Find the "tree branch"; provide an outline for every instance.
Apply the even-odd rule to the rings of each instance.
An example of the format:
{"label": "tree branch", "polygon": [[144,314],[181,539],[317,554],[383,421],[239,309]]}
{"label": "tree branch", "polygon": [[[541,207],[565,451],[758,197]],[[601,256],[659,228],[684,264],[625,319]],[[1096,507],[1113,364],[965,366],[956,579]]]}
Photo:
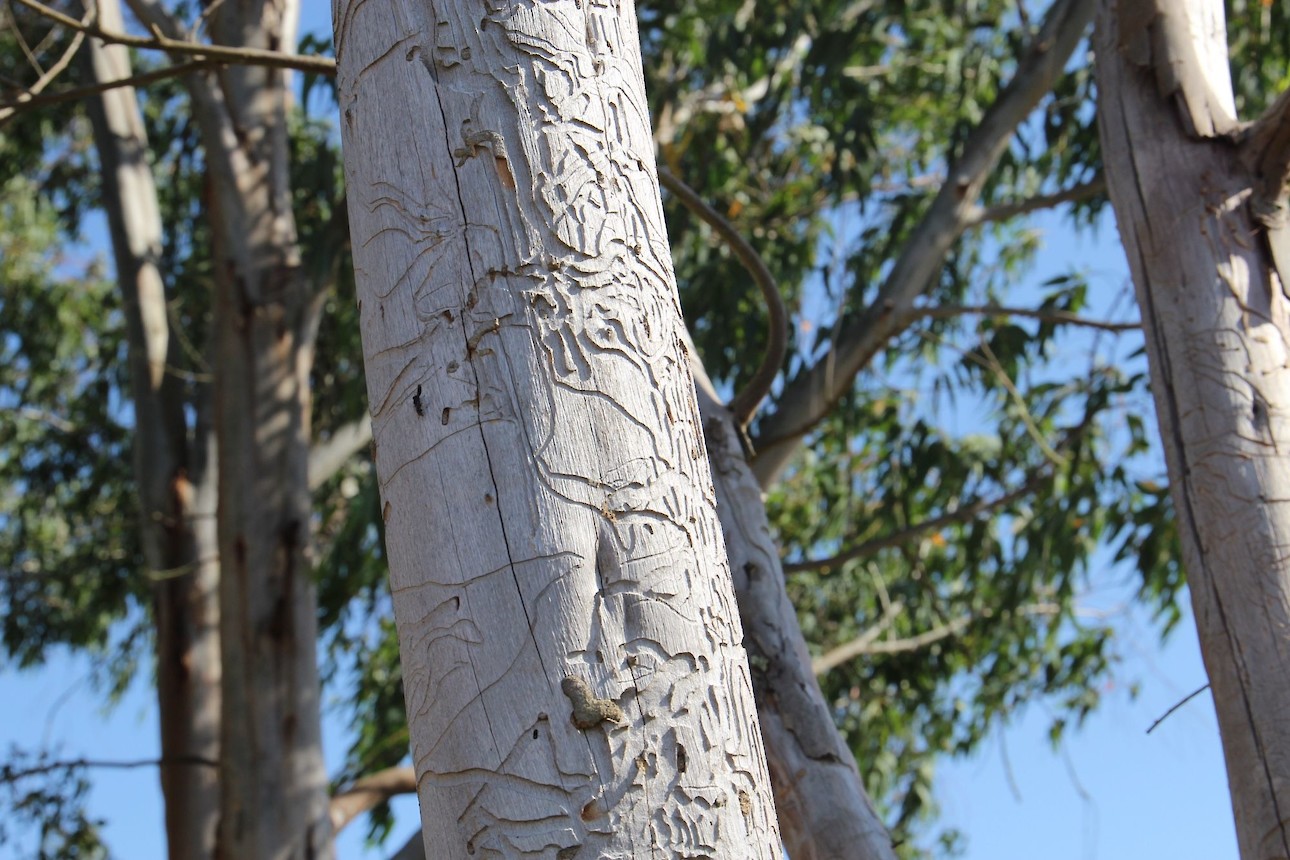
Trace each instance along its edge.
{"label": "tree branch", "polygon": [[1106,189],[1104,178],[1099,177],[1093,181],[1075,186],[1047,195],[1037,195],[1023,200],[986,207],[974,206],[966,220],[966,228],[972,228],[988,223],[994,223],[1010,219],[1016,216],[1054,207],[1065,203],[1082,201],[1104,194]]}
{"label": "tree branch", "polygon": [[134,769],[146,767],[162,767],[195,766],[218,768],[218,762],[210,759],[197,756],[177,756],[179,757],[130,760],[98,760],[85,758],[47,762],[43,764],[21,769],[13,769],[8,765],[0,766],[0,783],[15,782],[22,779],[58,770],[66,770],[82,768],[111,769]]}
{"label": "tree branch", "polygon": [[372,437],[372,427],[369,415],[337,428],[327,440],[315,444],[308,454],[308,484],[310,491],[315,490],[330,478],[355,454],[370,444]]}
{"label": "tree branch", "polygon": [[766,349],[759,367],[742,391],[735,396],[728,407],[739,427],[744,429],[768,393],[781,366],[787,349],[788,329],[787,313],[781,295],[773,277],[759,254],[730,223],[710,206],[688,185],[664,167],[658,167],[659,183],[677,197],[692,213],[711,226],[726,243],[757,284],[766,303],[769,317]]}
{"label": "tree branch", "polygon": [[942,266],[950,249],[970,224],[979,193],[1018,127],[1061,74],[1066,61],[1085,33],[1093,14],[1093,0],[1059,0],[1053,4],[1028,56],[1020,62],[1015,74],[966,141],[962,154],[892,267],[874,302],[863,313],[842,325],[834,346],[825,357],[788,384],[773,413],[762,419],[756,446],[760,453],[753,466],[763,487],[772,482],[791,456],[801,438],[817,424],[852,385],[857,374],[900,329],[904,311],[924,292]]}
{"label": "tree branch", "polygon": [[978,500],[973,503],[890,534],[863,542],[828,558],[783,564],[784,574],[815,570],[825,572],[833,570],[850,561],[871,556],[882,550],[900,546],[928,534],[935,533],[949,526],[966,523],[983,514],[1002,508],[1031,494],[1048,478],[1050,461],[1046,461],[1044,466],[1037,470],[1019,487],[995,498]]}
{"label": "tree branch", "polygon": [[[40,93],[67,68],[83,43],[85,36],[84,32],[77,32],[60,58],[47,70],[40,74],[39,79],[11,102],[0,104],[0,127],[22,106],[29,102]],[[83,23],[88,23],[92,16],[88,12],[83,19]],[[15,30],[17,25],[14,21]]]}
{"label": "tree branch", "polygon": [[87,86],[30,96],[22,96],[12,101],[0,102],[0,126],[21,110],[83,99],[119,88],[139,86],[209,68],[213,68],[221,64],[207,60],[198,60],[173,65],[120,79]]}
{"label": "tree branch", "polygon": [[334,833],[338,833],[355,818],[394,796],[417,792],[415,770],[409,766],[387,768],[356,780],[348,787],[331,798],[328,811]]}
{"label": "tree branch", "polygon": [[1259,118],[1248,127],[1242,136],[1242,153],[1246,161],[1255,171],[1258,178],[1257,193],[1269,201],[1284,196],[1287,183],[1290,183],[1290,89],[1286,89]]}
{"label": "tree branch", "polygon": [[911,307],[903,313],[902,329],[920,319],[928,318],[939,319],[971,314],[994,317],[1015,316],[1068,325],[1074,325],[1112,332],[1141,331],[1141,322],[1118,323],[1083,317],[1066,311],[1038,308],[1020,308],[991,305],[977,306],[954,306]]}
{"label": "tree branch", "polygon": [[135,36],[120,32],[104,30],[97,25],[84,23],[34,0],[14,0],[50,21],[109,43],[149,50],[160,50],[175,54],[187,54],[197,59],[224,64],[249,64],[335,75],[335,63],[331,58],[305,56],[269,50],[197,43],[165,35],[155,23],[149,22],[153,37]]}
{"label": "tree branch", "polygon": [[859,656],[879,654],[895,654],[913,651],[958,634],[972,622],[973,616],[964,616],[911,637],[877,641],[882,632],[889,627],[891,622],[900,609],[900,604],[893,604],[878,622],[855,639],[837,647],[812,660],[812,670],[819,676]]}
{"label": "tree branch", "polygon": [[1290,282],[1290,194],[1286,191],[1290,180],[1290,89],[1287,89],[1242,136],[1242,157],[1255,175],[1254,193],[1250,203],[1252,214],[1265,229],[1274,264],[1284,289]]}

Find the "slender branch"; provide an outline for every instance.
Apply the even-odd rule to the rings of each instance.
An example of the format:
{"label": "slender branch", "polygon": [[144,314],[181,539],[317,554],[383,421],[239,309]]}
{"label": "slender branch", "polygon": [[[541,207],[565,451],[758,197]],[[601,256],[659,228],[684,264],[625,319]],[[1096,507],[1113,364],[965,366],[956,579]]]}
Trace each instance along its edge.
{"label": "slender branch", "polygon": [[15,782],[25,778],[55,771],[82,768],[111,769],[134,769],[148,767],[198,766],[218,768],[218,761],[198,756],[178,756],[169,758],[126,760],[105,760],[85,759],[59,760],[21,769],[14,769],[7,765],[0,768],[0,782]]}
{"label": "slender branch", "polygon": [[1007,220],[1014,217],[1072,202],[1082,201],[1104,194],[1106,190],[1105,180],[1100,176],[1093,181],[1075,186],[1052,194],[1034,196],[1023,200],[986,207],[975,206],[965,220],[966,228]]}
{"label": "slender branch", "polygon": [[812,670],[819,676],[859,656],[879,654],[898,654],[917,650],[962,632],[974,620],[971,615],[958,618],[914,636],[898,639],[878,640],[877,628],[884,626],[882,619],[872,628],[853,640],[837,647],[812,660]]}
{"label": "slender branch", "polygon": [[32,49],[25,39],[12,8],[12,1],[6,9],[8,18],[16,40],[30,66],[39,74],[43,74],[44,70]]}
{"label": "slender branch", "polygon": [[1202,693],[1210,688],[1210,684],[1207,683],[1202,686],[1179,701],[1172,706],[1160,717],[1154,721],[1150,727],[1146,730],[1146,734],[1149,734],[1177,710]]}
{"label": "slender branch", "polygon": [[1119,323],[1083,317],[1066,311],[1038,308],[1023,308],[988,305],[979,306],[943,305],[944,306],[912,307],[904,311],[902,325],[907,326],[920,319],[928,318],[937,319],[968,315],[978,315],[994,317],[1016,316],[1067,325],[1072,325],[1114,332],[1136,331],[1141,329],[1141,322]]}
{"label": "slender branch", "polygon": [[417,792],[415,770],[409,766],[387,768],[359,779],[332,797],[329,804],[329,815],[334,833],[337,833],[355,818],[394,796]]}
{"label": "slender branch", "polygon": [[901,546],[925,535],[938,532],[947,527],[968,522],[983,514],[1005,507],[1033,493],[1049,476],[1049,461],[1044,466],[1037,470],[1019,487],[995,498],[979,500],[950,512],[920,522],[905,529],[880,537],[865,541],[828,558],[783,564],[785,574],[814,570],[824,572],[833,570],[850,561],[871,556],[885,549]]}
{"label": "slender branch", "polygon": [[787,347],[788,326],[786,309],[775,280],[759,254],[730,223],[710,206],[688,185],[665,168],[659,167],[658,174],[660,183],[698,217],[711,226],[726,243],[757,284],[766,303],[769,317],[766,349],[759,367],[743,390],[736,395],[728,407],[739,428],[745,428],[770,390],[783,362]]}
{"label": "slender branch", "polygon": [[27,420],[42,423],[64,434],[70,435],[76,432],[77,426],[72,422],[48,410],[27,406],[18,408],[18,415]]}
{"label": "slender branch", "polygon": [[84,23],[34,0],[13,0],[51,21],[109,43],[150,50],[160,50],[175,54],[186,54],[202,60],[225,64],[249,64],[335,75],[335,62],[331,58],[299,55],[269,50],[197,43],[164,35],[158,27],[152,26],[153,37],[134,36],[124,33],[104,30],[97,25]]}
{"label": "slender branch", "polygon": [[1030,53],[1020,61],[1013,77],[966,140],[961,155],[896,260],[871,306],[844,324],[827,355],[787,385],[773,413],[761,419],[754,470],[764,487],[773,481],[794,452],[802,437],[830,412],[835,402],[850,389],[856,376],[899,331],[904,310],[934,281],[952,247],[969,225],[980,192],[1019,126],[1063,72],[1065,63],[1085,33],[1092,18],[1094,0],[1058,0],[1051,5]]}
{"label": "slender branch", "polygon": [[[47,70],[42,73],[36,82],[19,94],[10,105],[0,105],[0,126],[17,111],[19,106],[28,102],[39,94],[65,70],[81,47],[85,37],[84,32],[77,32],[60,58]],[[91,14],[87,13],[83,20],[86,24],[91,18]]]}
{"label": "slender branch", "polygon": [[87,86],[19,98],[8,102],[0,102],[0,124],[7,121],[16,111],[53,104],[84,99],[108,91],[124,87],[139,86],[209,68],[217,67],[220,63],[208,60],[196,60],[172,65],[120,79]]}
{"label": "slender branch", "polygon": [[372,428],[370,417],[366,416],[336,429],[328,439],[313,446],[308,455],[308,485],[311,491],[317,489],[331,477],[355,454],[371,443],[372,435]]}

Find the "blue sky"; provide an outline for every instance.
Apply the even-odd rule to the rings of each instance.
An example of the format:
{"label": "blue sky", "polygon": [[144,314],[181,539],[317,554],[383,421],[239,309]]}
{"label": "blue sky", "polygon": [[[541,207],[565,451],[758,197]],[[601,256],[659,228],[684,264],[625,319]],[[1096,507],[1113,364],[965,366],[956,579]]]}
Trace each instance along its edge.
{"label": "blue sky", "polygon": [[[1104,694],[1102,706],[1054,752],[1046,739],[1050,716],[1037,706],[1022,711],[969,759],[944,762],[938,770],[936,793],[942,812],[940,826],[961,830],[968,860],[1118,860],[1122,858],[1169,857],[1178,860],[1236,860],[1236,845],[1213,706],[1208,691],[1185,705],[1147,736],[1146,730],[1159,716],[1206,681],[1189,612],[1163,648],[1154,625],[1130,608],[1117,615],[1117,641],[1122,660]],[[116,707],[107,712],[89,681],[92,669],[87,659],[63,653],[39,670],[23,673],[0,666],[0,730],[0,748],[56,749],[56,758],[145,759],[158,755],[155,706],[146,671]],[[158,774],[151,768],[97,771],[89,803],[91,812],[108,820],[105,835],[114,856],[133,859],[165,856]],[[1034,282],[1076,263],[1089,274],[1093,292],[1105,297],[1123,288],[1127,277],[1123,256],[1109,222],[1094,234],[1075,236],[1058,219],[1041,218],[1049,243]],[[416,828],[415,802],[407,797],[395,806],[400,820],[386,849],[370,852],[363,844],[364,823],[358,821],[343,834],[338,849],[340,860],[387,856]],[[1090,606],[1103,609],[1122,606],[1131,590],[1129,573],[1110,568],[1094,578],[1096,592],[1086,596]],[[329,717],[324,726],[329,769],[338,770],[346,744],[341,721]],[[327,31],[326,5],[306,3],[302,32]],[[25,857],[11,846],[0,846],[0,859]],[[1135,682],[1141,689],[1136,699],[1128,694]]]}

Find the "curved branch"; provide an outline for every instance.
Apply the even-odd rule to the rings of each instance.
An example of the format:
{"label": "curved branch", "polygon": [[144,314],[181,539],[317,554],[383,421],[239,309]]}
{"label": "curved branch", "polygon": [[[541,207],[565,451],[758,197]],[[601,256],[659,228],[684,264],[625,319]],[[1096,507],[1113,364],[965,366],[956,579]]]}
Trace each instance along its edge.
{"label": "curved branch", "polygon": [[1063,72],[1065,63],[1086,32],[1093,15],[1093,0],[1059,0],[1051,6],[1031,52],[1019,62],[1015,74],[966,141],[961,154],[929,208],[903,248],[871,306],[842,326],[834,347],[821,360],[786,386],[774,412],[761,420],[757,458],[753,467],[763,487],[771,483],[788,461],[803,436],[816,426],[853,384],[855,377],[899,331],[903,312],[930,286],[950,250],[970,224],[980,191],[1018,128]]}
{"label": "curved branch", "polygon": [[328,480],[355,454],[371,443],[372,437],[372,427],[370,417],[365,414],[362,418],[340,427],[325,441],[315,444],[308,454],[308,485],[311,490],[315,490]]}
{"label": "curved branch", "polygon": [[973,620],[972,616],[963,616],[914,636],[899,639],[875,641],[880,634],[890,623],[886,614],[874,626],[855,639],[835,648],[812,660],[812,670],[819,676],[859,656],[878,654],[897,654],[917,650],[962,632]]}
{"label": "curved branch", "polygon": [[417,788],[414,769],[409,766],[387,768],[356,780],[348,787],[331,798],[328,812],[334,833],[337,833],[355,818],[394,796],[416,792]]}
{"label": "curved branch", "polygon": [[726,243],[757,284],[766,303],[769,316],[766,351],[758,368],[746,386],[733,398],[728,407],[740,428],[745,428],[769,392],[783,362],[787,349],[788,322],[786,310],[775,280],[759,254],[730,223],[710,206],[687,184],[661,166],[657,171],[660,184],[679,199],[692,213],[711,226]]}

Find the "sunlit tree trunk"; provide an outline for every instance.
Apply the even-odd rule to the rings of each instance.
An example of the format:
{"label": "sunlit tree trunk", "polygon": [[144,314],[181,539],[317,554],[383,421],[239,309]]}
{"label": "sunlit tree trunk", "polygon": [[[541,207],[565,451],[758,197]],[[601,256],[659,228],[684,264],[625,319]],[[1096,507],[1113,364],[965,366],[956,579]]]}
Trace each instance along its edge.
{"label": "sunlit tree trunk", "polygon": [[[216,763],[219,748],[220,668],[218,618],[218,553],[215,530],[215,469],[206,409],[195,428],[187,426],[181,380],[175,375],[177,345],[171,334],[166,292],[158,266],[162,243],[162,227],[143,120],[133,87],[108,90],[88,103],[102,169],[103,194],[129,338],[130,387],[135,425],[134,468],[141,509],[142,544],[153,585],[157,685],[161,732],[161,775],[169,856],[174,860],[209,858],[213,853],[220,804]],[[127,48],[89,40],[89,67],[97,81],[121,80],[132,74]],[[108,30],[123,30],[118,0],[97,0],[98,22]]]}
{"label": "sunlit tree trunk", "polygon": [[1290,857],[1290,572],[1286,549],[1290,546],[1290,302],[1286,295],[1290,242],[1287,226],[1286,166],[1290,158],[1290,98],[1283,94],[1267,115],[1246,130],[1238,126],[1229,75],[1222,2],[1206,0],[1104,3],[1098,19],[1097,64],[1101,132],[1107,180],[1142,312],[1154,393],[1198,629],[1219,719],[1241,855],[1246,860]]}
{"label": "sunlit tree trunk", "polygon": [[[308,474],[310,393],[308,385],[320,304],[302,269],[292,208],[287,120],[291,99],[286,71],[258,66],[231,66],[186,77],[208,171],[215,281],[211,354],[215,373],[213,426],[218,449],[221,668],[220,813],[215,856],[229,860],[328,858],[333,854],[326,776],[322,756]],[[291,0],[213,3],[204,17],[212,42],[277,51],[293,51],[298,8]],[[174,39],[187,35],[155,0],[128,0],[143,22]]]}
{"label": "sunlit tree trunk", "polygon": [[656,183],[633,7],[566,1],[534,7],[339,2],[334,6],[342,128],[369,395],[427,856],[779,857],[779,841],[746,661],[689,369]]}

